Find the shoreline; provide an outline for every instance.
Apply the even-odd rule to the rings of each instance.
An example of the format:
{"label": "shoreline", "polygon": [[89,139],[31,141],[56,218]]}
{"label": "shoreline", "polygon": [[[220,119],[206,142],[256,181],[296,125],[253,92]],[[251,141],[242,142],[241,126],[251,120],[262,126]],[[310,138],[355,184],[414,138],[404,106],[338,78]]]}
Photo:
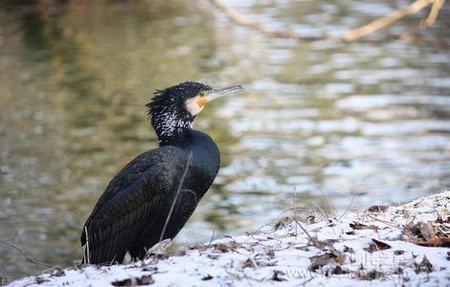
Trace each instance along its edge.
{"label": "shoreline", "polygon": [[11,282],[8,286],[122,286],[143,285],[166,286],[286,286],[302,285],[315,286],[329,284],[336,286],[399,286],[446,286],[450,280],[450,190],[397,205],[390,204],[372,207],[356,212],[348,212],[339,218],[308,218],[308,222],[301,222],[297,219],[290,218],[251,234],[233,237],[227,237],[210,242],[180,249],[170,256],[166,256],[163,251],[153,247],[154,254],[148,259],[127,265],[99,266],[87,266],[63,269],[55,268],[36,276],[27,277]]}

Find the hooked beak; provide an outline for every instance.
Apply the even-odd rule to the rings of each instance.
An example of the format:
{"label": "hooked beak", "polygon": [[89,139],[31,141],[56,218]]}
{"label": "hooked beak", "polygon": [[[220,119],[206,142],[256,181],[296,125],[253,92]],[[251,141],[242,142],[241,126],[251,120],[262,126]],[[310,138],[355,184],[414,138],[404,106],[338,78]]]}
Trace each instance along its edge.
{"label": "hooked beak", "polygon": [[208,93],[204,96],[201,98],[205,101],[205,105],[206,103],[221,97],[226,96],[233,95],[243,91],[245,89],[240,85],[235,85],[227,87],[218,89],[213,89]]}

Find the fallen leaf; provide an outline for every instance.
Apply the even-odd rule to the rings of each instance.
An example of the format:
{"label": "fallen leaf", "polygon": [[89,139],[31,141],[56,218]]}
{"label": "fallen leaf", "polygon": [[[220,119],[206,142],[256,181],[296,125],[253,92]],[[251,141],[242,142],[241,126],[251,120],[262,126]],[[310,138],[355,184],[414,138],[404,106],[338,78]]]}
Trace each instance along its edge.
{"label": "fallen leaf", "polygon": [[38,284],[41,284],[50,280],[44,279],[43,278],[38,276],[38,277],[35,278],[35,282]]}
{"label": "fallen leaf", "polygon": [[205,275],[205,276],[201,278],[201,280],[205,281],[213,279],[213,275],[212,277],[210,274],[209,274]]}
{"label": "fallen leaf", "polygon": [[439,215],[436,221],[436,223],[444,224],[446,223],[450,223],[450,216],[446,216],[448,217],[444,220],[441,215]]}
{"label": "fallen leaf", "polygon": [[427,223],[420,222],[415,224],[411,223],[406,225],[403,230],[403,234],[406,238],[410,240],[419,242],[428,240],[434,237],[435,233],[431,224]]}
{"label": "fallen leaf", "polygon": [[310,216],[306,216],[308,217],[306,218],[308,222],[309,223],[311,224],[316,222],[316,219],[314,215],[308,215]]}
{"label": "fallen leaf", "polygon": [[239,245],[235,242],[233,241],[227,244],[223,243],[217,243],[213,245],[213,247],[214,249],[219,251],[223,253],[236,250],[236,249],[238,246]]}
{"label": "fallen leaf", "polygon": [[378,227],[373,225],[366,225],[361,223],[355,222],[351,223],[348,225],[353,229],[358,230],[367,229],[378,230]]}
{"label": "fallen leaf", "polygon": [[370,212],[383,212],[387,210],[389,206],[385,205],[374,205],[370,207],[367,210]]}
{"label": "fallen leaf", "polygon": [[354,253],[354,252],[353,248],[349,247],[345,245],[344,244],[343,251],[343,252],[350,253]]}
{"label": "fallen leaf", "polygon": [[288,280],[280,276],[286,275],[285,274],[285,273],[281,271],[277,270],[275,270],[273,271],[272,280],[275,281],[284,281]]}
{"label": "fallen leaf", "polygon": [[207,254],[207,258],[212,259],[218,259],[219,257],[219,255],[213,254]]}
{"label": "fallen leaf", "polygon": [[418,245],[428,247],[450,247],[450,238],[448,237],[437,237],[433,238],[424,242],[418,243],[416,244]]}
{"label": "fallen leaf", "polygon": [[380,251],[388,249],[392,248],[391,247],[390,245],[381,241],[374,239],[372,239],[372,243],[367,247],[362,249],[370,253],[377,252],[375,251]]}
{"label": "fallen leaf", "polygon": [[336,250],[334,250],[334,251],[311,257],[311,263],[308,269],[314,272],[316,272],[319,268],[328,264],[339,266],[343,264],[345,260],[345,255],[342,253]]}
{"label": "fallen leaf", "polygon": [[292,219],[289,217],[283,217],[285,218],[281,218],[274,226],[274,230],[277,230],[285,226],[291,222],[292,222]]}
{"label": "fallen leaf", "polygon": [[148,249],[144,258],[146,259],[151,258],[163,259],[167,259],[168,257],[166,254],[168,249],[172,244],[172,240],[170,239],[166,239],[157,243],[149,249]]}
{"label": "fallen leaf", "polygon": [[372,270],[367,272],[361,271],[359,271],[358,276],[361,280],[370,280],[368,281],[374,280],[381,279],[385,278],[385,274],[379,271],[375,270]]}
{"label": "fallen leaf", "polygon": [[156,283],[155,282],[151,275],[143,275],[142,277],[126,278],[128,279],[121,280],[117,280],[110,283],[114,286],[131,286],[150,285],[154,283]]}
{"label": "fallen leaf", "polygon": [[114,286],[132,286],[132,280],[130,279],[125,279],[123,280],[117,280],[113,282],[110,283]]}
{"label": "fallen leaf", "polygon": [[266,251],[266,253],[269,257],[273,258],[275,255],[274,250],[272,248],[268,248]]}
{"label": "fallen leaf", "polygon": [[158,270],[159,269],[155,266],[146,266],[141,270],[144,271],[148,271],[155,272],[155,274]]}
{"label": "fallen leaf", "polygon": [[309,242],[316,247],[320,248],[327,247],[332,247],[334,243],[335,243],[339,240],[335,239],[333,239],[319,240],[316,236],[312,236],[309,238]]}
{"label": "fallen leaf", "polygon": [[256,268],[254,261],[249,258],[242,264],[242,268],[246,268],[248,267],[252,268]]}
{"label": "fallen leaf", "polygon": [[425,272],[429,273],[433,271],[433,266],[427,258],[428,257],[424,256],[420,264],[417,264],[416,262],[415,267],[416,267],[415,271],[417,274],[421,272]]}
{"label": "fallen leaf", "polygon": [[[402,232],[403,236],[405,240],[409,241],[421,246],[430,247],[450,247],[450,239],[449,235],[441,232],[436,232],[435,228],[433,227],[433,223],[428,222],[424,223],[420,222],[412,225],[412,223],[405,226]],[[438,222],[434,222],[439,226],[443,226]]]}
{"label": "fallen leaf", "polygon": [[140,285],[150,285],[154,283],[155,283],[155,282],[151,275],[144,275],[140,278],[136,278],[137,284]]}
{"label": "fallen leaf", "polygon": [[49,269],[50,276],[53,277],[60,277],[65,275],[64,269],[63,271],[61,268],[55,268],[50,270]]}

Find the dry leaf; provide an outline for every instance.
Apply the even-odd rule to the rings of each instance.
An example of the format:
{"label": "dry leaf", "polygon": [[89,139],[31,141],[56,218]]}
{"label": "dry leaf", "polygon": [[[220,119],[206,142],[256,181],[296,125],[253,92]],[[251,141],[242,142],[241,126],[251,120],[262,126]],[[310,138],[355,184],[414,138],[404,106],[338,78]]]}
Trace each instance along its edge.
{"label": "dry leaf", "polygon": [[362,249],[370,253],[372,253],[378,251],[387,250],[385,249],[390,249],[391,247],[390,245],[381,241],[374,239],[372,239],[372,243],[369,245],[370,246]]}

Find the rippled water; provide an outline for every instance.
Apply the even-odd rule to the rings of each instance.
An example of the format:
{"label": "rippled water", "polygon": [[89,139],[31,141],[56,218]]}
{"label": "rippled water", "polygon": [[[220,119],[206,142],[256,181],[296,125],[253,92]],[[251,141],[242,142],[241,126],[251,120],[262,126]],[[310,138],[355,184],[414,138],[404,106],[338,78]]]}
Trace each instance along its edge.
{"label": "rippled water", "polygon": [[[444,7],[438,24],[422,33],[425,41],[412,44],[402,41],[344,44],[320,41],[311,43],[269,38],[232,24],[207,1],[154,1],[142,2],[70,1],[61,6],[18,5],[6,0],[0,7],[0,166],[0,275],[10,279],[44,269],[27,261],[25,255],[5,243],[13,243],[38,261],[65,266],[80,258],[79,237],[80,228],[109,179],[126,163],[144,150],[156,147],[155,136],[146,119],[144,106],[153,90],[186,80],[199,80],[218,86],[241,82],[247,87],[247,93],[212,104],[197,118],[196,127],[209,133],[221,148],[223,165],[215,184],[204,198],[193,217],[176,239],[179,244],[210,240],[211,235],[235,234],[255,230],[294,206],[294,194],[298,214],[305,215],[316,211],[339,214],[348,207],[364,207],[384,201],[400,201],[439,191],[450,186],[450,57],[447,49],[439,45],[440,40],[449,38],[449,6]],[[266,1],[228,1],[234,7],[272,28],[287,28],[306,34],[326,32],[338,34],[407,4],[403,1],[348,1],[341,1]],[[401,33],[425,17],[425,12],[404,20],[388,29],[389,33]]]}

